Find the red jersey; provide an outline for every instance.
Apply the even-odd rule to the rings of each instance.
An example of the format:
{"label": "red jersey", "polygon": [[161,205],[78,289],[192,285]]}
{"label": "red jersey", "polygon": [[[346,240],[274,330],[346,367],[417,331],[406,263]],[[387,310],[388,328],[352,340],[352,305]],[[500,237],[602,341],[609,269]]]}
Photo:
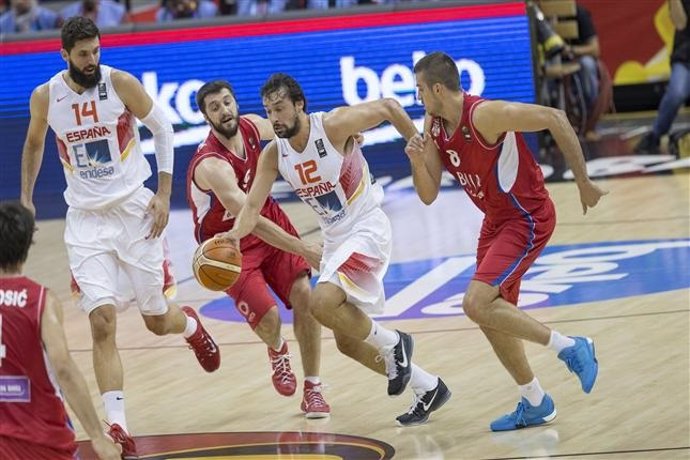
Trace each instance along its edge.
{"label": "red jersey", "polygon": [[[192,157],[187,172],[187,199],[192,211],[195,224],[195,235],[197,242],[202,242],[218,233],[230,230],[234,226],[235,217],[226,210],[220,201],[211,190],[204,190],[195,183],[194,178],[195,169],[202,160],[211,157],[216,157],[228,162],[234,170],[240,189],[247,193],[253,183],[261,150],[260,137],[257,127],[250,120],[240,116],[238,129],[243,138],[245,153],[245,158],[239,157],[236,153],[228,150],[211,131]],[[274,199],[269,197],[262,208],[261,215],[275,222],[285,214]],[[251,234],[243,238],[240,243],[240,248],[242,252],[257,246],[267,244],[255,236]]]}
{"label": "red jersey", "polygon": [[444,166],[465,190],[474,203],[486,216],[489,221],[499,223],[512,218],[521,218],[543,210],[553,210],[545,204],[549,197],[541,170],[520,132],[505,132],[494,145],[489,145],[474,127],[472,120],[473,110],[486,99],[464,93],[460,123],[456,130],[449,136],[441,118],[433,117],[431,127],[431,136],[438,149]]}
{"label": "red jersey", "polygon": [[46,291],[44,287],[23,276],[15,277],[0,277],[0,435],[25,441],[50,448],[57,451],[74,454],[76,450],[75,436],[61,397],[60,391],[44,352],[41,336],[41,320],[45,303]]}

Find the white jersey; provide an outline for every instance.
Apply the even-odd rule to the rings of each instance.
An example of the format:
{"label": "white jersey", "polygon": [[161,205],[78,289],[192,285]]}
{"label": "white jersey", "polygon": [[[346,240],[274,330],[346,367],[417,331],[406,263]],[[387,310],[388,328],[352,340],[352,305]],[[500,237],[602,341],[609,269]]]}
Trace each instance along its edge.
{"label": "white jersey", "polygon": [[64,71],[53,76],[49,82],[49,92],[48,123],[56,134],[59,155],[62,163],[67,184],[67,188],[64,194],[65,200],[70,207],[88,210],[102,209],[120,201],[142,187],[144,182],[151,174],[151,169],[142,152],[135,117],[125,106],[113,87],[111,79],[112,67],[101,65],[102,78],[96,86],[79,95],[69,87],[63,77]]}
{"label": "white jersey", "polygon": [[345,156],[337,151],[330,142],[324,130],[322,120],[324,112],[317,112],[309,115],[310,121],[310,133],[306,148],[301,153],[294,150],[287,139],[276,138],[279,154],[279,170],[284,179],[291,185],[300,199],[313,208],[319,216],[319,223],[326,237],[346,234],[352,229],[354,224],[380,207],[383,197],[383,191],[380,185],[375,182],[369,172],[369,168],[358,144],[354,142],[351,152]]}

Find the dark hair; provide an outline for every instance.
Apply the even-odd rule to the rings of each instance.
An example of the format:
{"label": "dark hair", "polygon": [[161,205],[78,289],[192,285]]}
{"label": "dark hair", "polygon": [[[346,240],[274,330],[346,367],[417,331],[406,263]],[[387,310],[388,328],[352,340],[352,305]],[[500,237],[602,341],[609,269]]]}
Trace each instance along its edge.
{"label": "dark hair", "polygon": [[232,96],[236,99],[234,91],[232,87],[229,82],[222,80],[216,80],[205,83],[197,92],[196,95],[196,101],[197,105],[203,114],[206,115],[205,98],[209,95],[219,93],[223,89],[228,89]]}
{"label": "dark hair", "polygon": [[454,91],[459,91],[460,79],[458,70],[456,64],[450,56],[442,52],[434,52],[422,58],[414,65],[414,73],[423,73],[425,80],[429,86],[439,83],[448,89]]}
{"label": "dark hair", "polygon": [[270,94],[279,91],[282,87],[286,90],[292,102],[302,101],[304,105],[303,111],[307,112],[307,102],[302,89],[298,82],[292,76],[282,73],[276,73],[271,75],[261,88],[261,95],[263,99]]}
{"label": "dark hair", "polygon": [[75,16],[67,20],[62,27],[61,34],[62,48],[66,50],[69,53],[74,47],[76,43],[81,40],[90,39],[98,37],[100,40],[100,31],[94,22],[88,18],[79,16]]}
{"label": "dark hair", "polygon": [[35,226],[35,222],[31,212],[17,201],[2,201],[0,204],[0,238],[3,242],[0,245],[0,269],[7,271],[19,269],[17,268],[27,260],[30,244],[31,246]]}

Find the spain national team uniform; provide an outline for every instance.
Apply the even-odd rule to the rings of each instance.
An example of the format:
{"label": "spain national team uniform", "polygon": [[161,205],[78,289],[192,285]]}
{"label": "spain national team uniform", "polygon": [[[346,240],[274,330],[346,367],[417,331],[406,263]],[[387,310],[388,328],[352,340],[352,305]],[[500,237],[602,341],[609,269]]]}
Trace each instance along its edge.
{"label": "spain national team uniform", "polygon": [[[237,308],[251,326],[255,328],[264,315],[276,303],[267,288],[267,283],[289,309],[289,296],[293,283],[302,273],[310,273],[310,267],[304,258],[275,248],[254,235],[250,234],[240,240],[240,248],[242,255],[242,270],[240,278],[227,292],[234,300]],[[256,173],[259,156],[261,152],[260,136],[257,128],[248,118],[240,117],[238,128],[244,140],[245,159],[240,157],[235,153],[229,150],[211,132],[192,157],[187,171],[187,198],[192,211],[195,224],[195,238],[200,243],[212,237],[216,234],[230,230],[234,226],[235,217],[229,213],[211,190],[204,190],[194,182],[194,172],[197,166],[202,160],[212,157],[228,162],[233,167],[240,189],[247,193],[251,187]],[[299,236],[288,217],[273,198],[269,196],[261,211],[261,215],[275,223],[291,235]]]}
{"label": "spain national team uniform", "polygon": [[64,196],[69,207],[66,217],[65,240],[71,270],[80,291],[82,309],[88,313],[99,306],[109,304],[125,307],[129,300],[129,292],[124,296],[122,284],[113,280],[126,279],[127,290],[132,289],[142,314],[157,315],[167,312],[167,302],[162,292],[164,280],[163,267],[164,256],[162,238],[146,239],[153,221],[145,210],[154,194],[142,185],[151,175],[151,169],[143,154],[135,118],[119,97],[112,84],[111,75],[113,68],[101,64],[102,77],[98,84],[80,94],[71,89],[64,80],[62,71],[49,80],[49,103],[47,120],[56,135],[59,154],[67,184]]}
{"label": "spain national team uniform", "polygon": [[550,238],[556,223],[555,208],[545,187],[543,175],[521,133],[511,132],[504,133],[495,144],[489,145],[476,130],[472,122],[472,111],[485,100],[465,93],[461,118],[458,128],[450,134],[446,130],[441,118],[432,118],[431,133],[445,167],[460,184],[474,203],[485,215],[479,237],[477,253],[477,270],[473,278],[493,286],[499,285],[502,297],[513,304],[517,304],[521,278],[541,252]]}
{"label": "spain national team uniform", "polygon": [[51,459],[73,459],[77,449],[74,432],[67,414],[60,391],[43,348],[41,334],[41,321],[47,292],[44,287],[23,276],[11,277],[0,277],[0,457],[4,460]]}
{"label": "spain national team uniform", "polygon": [[278,162],[280,173],[296,192],[297,196],[317,212],[324,239],[323,257],[321,261],[319,282],[330,282],[339,286],[345,291],[348,301],[368,313],[382,313],[385,305],[383,279],[389,263],[392,247],[392,234],[390,221],[381,208],[383,193],[381,186],[375,182],[369,172],[368,165],[357,142],[350,141],[352,151],[343,156],[330,142],[323,126],[323,112],[309,114],[310,126],[309,140],[303,152],[297,152],[291,146],[288,139],[276,139],[279,155]]}

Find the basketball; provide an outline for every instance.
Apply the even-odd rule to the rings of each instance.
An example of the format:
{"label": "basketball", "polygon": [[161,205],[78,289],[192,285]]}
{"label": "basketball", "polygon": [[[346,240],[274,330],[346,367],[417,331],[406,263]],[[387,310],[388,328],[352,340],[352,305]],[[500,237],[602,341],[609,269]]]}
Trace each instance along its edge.
{"label": "basketball", "polygon": [[195,277],[200,284],[208,289],[215,291],[223,291],[228,289],[234,284],[241,274],[241,262],[242,256],[239,248],[227,241],[214,238],[210,238],[201,244],[197,249],[194,255],[193,262],[193,270]]}

